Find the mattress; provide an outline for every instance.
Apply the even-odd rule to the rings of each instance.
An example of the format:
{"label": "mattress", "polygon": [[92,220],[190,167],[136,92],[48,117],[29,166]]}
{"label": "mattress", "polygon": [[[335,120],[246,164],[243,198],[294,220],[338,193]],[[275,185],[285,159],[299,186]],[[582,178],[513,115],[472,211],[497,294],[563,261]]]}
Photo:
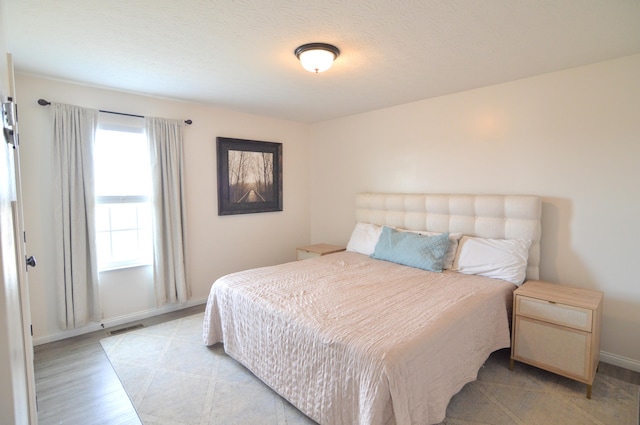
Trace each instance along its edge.
{"label": "mattress", "polygon": [[431,424],[443,421],[449,399],[466,384],[476,378],[478,371],[492,351],[510,346],[508,314],[515,285],[505,281],[447,271],[435,273],[374,259],[354,252],[342,252],[307,260],[249,270],[224,276],[212,285],[206,309],[203,329],[205,345],[223,343],[226,352],[309,417],[323,425],[340,424]]}

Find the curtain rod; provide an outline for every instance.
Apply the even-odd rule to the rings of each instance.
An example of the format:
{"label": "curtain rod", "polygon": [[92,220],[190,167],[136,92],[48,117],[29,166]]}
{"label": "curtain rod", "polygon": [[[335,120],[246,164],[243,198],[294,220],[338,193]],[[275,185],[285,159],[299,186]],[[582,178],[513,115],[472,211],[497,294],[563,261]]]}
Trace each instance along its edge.
{"label": "curtain rod", "polygon": [[[99,112],[126,116],[141,118],[145,118],[144,116],[119,112],[110,111],[106,110],[99,110]],[[47,106],[51,104],[52,103],[44,99],[38,99],[37,103],[42,106]],[[191,125],[193,121],[189,119],[188,119],[184,121],[187,125]]]}

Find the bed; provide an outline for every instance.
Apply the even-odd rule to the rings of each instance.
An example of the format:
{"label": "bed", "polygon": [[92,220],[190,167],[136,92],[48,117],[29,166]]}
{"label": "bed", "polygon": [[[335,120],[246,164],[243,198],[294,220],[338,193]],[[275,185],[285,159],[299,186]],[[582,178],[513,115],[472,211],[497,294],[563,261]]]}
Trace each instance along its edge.
{"label": "bed", "polygon": [[[204,341],[207,346],[222,342],[226,352],[309,417],[321,424],[401,425],[438,423],[444,419],[448,402],[465,384],[475,379],[479,369],[492,352],[510,346],[509,321],[513,290],[525,279],[538,279],[540,252],[540,199],[534,196],[494,195],[360,194],[356,198],[356,224],[347,251],[311,259],[234,273],[218,279],[212,286],[205,313]],[[378,250],[384,237],[379,234],[372,257],[367,250],[372,242],[355,234],[364,229],[380,228],[382,233],[423,243],[428,235],[429,241],[460,235],[453,262],[438,273],[378,258]],[[485,274],[477,262],[480,257],[468,247],[487,242],[519,246],[519,273],[514,282],[508,269],[508,279],[492,268]]]}

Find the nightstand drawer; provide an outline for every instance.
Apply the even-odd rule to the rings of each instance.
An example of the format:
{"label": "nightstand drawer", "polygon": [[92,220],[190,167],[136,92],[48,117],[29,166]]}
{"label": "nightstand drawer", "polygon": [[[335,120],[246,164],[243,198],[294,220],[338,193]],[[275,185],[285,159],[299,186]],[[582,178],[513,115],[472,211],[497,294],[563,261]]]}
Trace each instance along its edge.
{"label": "nightstand drawer", "polygon": [[589,379],[589,356],[591,349],[591,334],[557,326],[551,325],[522,317],[516,316],[516,326],[518,330],[515,336],[513,358],[555,372],[561,372],[565,375],[582,380]]}
{"label": "nightstand drawer", "polygon": [[319,254],[312,252],[301,250],[297,250],[297,260],[303,260],[320,256]]}
{"label": "nightstand drawer", "polygon": [[516,309],[516,314],[540,320],[589,332],[592,330],[592,310],[585,309],[578,307],[570,306],[545,300],[523,296],[517,296]]}

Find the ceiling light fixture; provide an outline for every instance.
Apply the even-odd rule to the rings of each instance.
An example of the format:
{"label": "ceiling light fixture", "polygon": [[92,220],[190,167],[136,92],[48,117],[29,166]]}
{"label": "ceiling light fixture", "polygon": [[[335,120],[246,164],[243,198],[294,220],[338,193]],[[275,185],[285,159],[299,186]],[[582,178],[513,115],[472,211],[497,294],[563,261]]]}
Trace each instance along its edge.
{"label": "ceiling light fixture", "polygon": [[294,52],[296,56],[300,61],[303,68],[311,72],[319,73],[331,68],[333,61],[340,55],[340,50],[336,47],[332,45],[324,43],[310,43],[299,46]]}

